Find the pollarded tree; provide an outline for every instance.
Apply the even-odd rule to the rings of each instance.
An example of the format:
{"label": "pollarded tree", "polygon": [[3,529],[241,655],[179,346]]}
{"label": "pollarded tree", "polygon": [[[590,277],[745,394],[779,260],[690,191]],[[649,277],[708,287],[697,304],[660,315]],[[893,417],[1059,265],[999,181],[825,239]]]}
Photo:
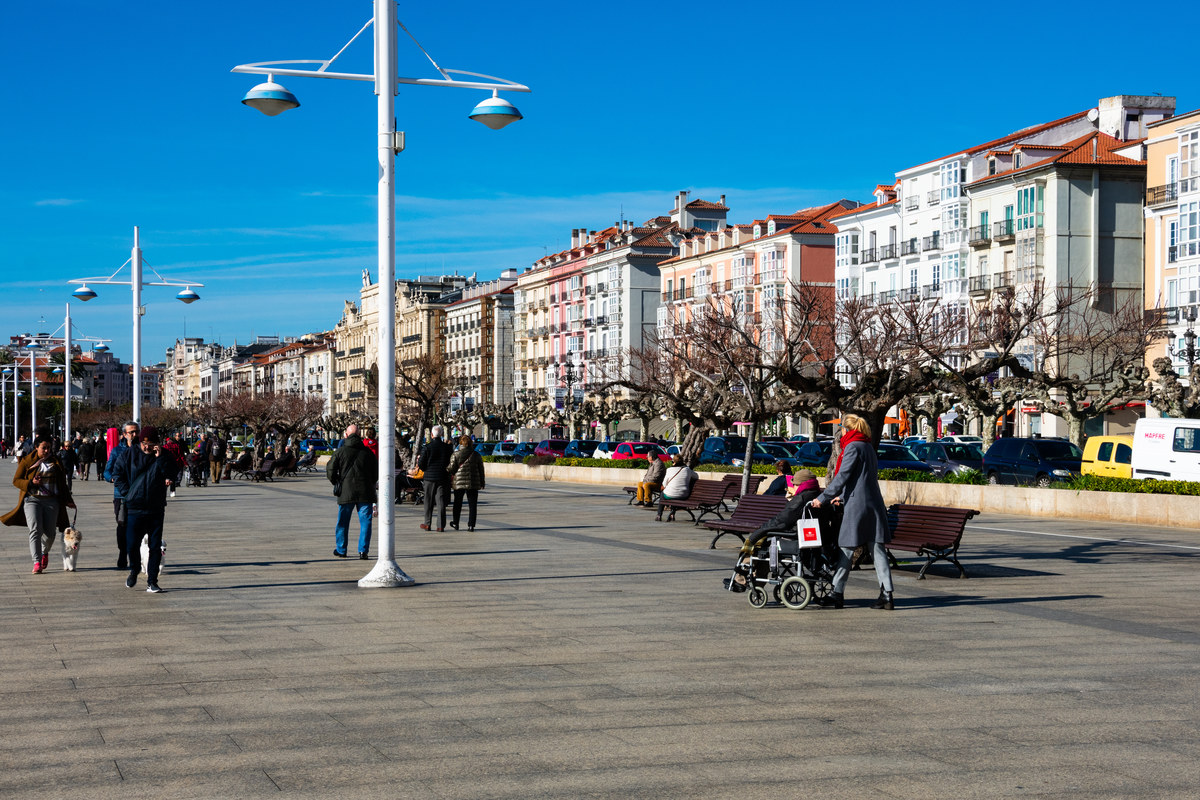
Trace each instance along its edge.
{"label": "pollarded tree", "polygon": [[1180,379],[1180,375],[1176,372],[1170,359],[1162,356],[1153,361],[1153,367],[1158,379],[1147,381],[1148,402],[1163,415],[1178,418],[1200,418],[1200,364],[1192,364],[1186,386]]}
{"label": "pollarded tree", "polygon": [[414,445],[418,450],[423,446],[426,428],[438,421],[438,412],[449,391],[452,379],[445,360],[440,353],[427,353],[396,364],[395,394],[398,407],[407,406],[402,412],[406,417],[415,417],[417,421],[414,432]]}

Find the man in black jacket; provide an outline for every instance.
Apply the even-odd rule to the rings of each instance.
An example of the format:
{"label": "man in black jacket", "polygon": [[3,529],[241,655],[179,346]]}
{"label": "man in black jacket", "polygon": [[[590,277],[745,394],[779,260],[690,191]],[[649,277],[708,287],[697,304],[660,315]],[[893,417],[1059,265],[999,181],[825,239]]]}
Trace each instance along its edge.
{"label": "man in black jacket", "polygon": [[162,591],[157,582],[161,563],[163,532],[168,485],[171,479],[170,470],[162,457],[157,428],[145,425],[140,432],[139,441],[119,456],[111,471],[116,489],[124,500],[126,517],[125,526],[129,573],[125,586],[133,589],[141,569],[140,543],[144,536],[148,538],[147,593],[158,593]]}
{"label": "man in black jacket", "polygon": [[431,439],[424,447],[417,465],[423,471],[424,509],[424,523],[419,526],[424,530],[430,530],[434,505],[437,506],[438,519],[437,532],[445,531],[450,484],[450,474],[448,470],[454,447],[442,440],[443,426],[436,425],[431,428]]}
{"label": "man in black jacket", "polygon": [[334,486],[334,492],[338,502],[338,516],[335,528],[335,543],[334,556],[342,558],[347,557],[347,540],[351,513],[357,509],[360,525],[360,532],[358,552],[360,560],[367,560],[372,531],[372,511],[376,496],[376,484],[378,477],[378,463],[376,458],[364,444],[359,434],[357,424],[346,427],[344,441],[327,464],[327,477]]}

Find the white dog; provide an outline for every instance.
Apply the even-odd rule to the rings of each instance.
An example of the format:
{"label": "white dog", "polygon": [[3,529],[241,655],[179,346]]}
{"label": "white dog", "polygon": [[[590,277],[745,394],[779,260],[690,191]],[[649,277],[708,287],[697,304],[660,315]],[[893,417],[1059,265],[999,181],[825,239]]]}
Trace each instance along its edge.
{"label": "white dog", "polygon": [[[143,536],[140,546],[141,568],[140,574],[144,575],[148,575],[147,571],[149,558],[149,543],[148,536]],[[160,548],[160,573],[165,563],[165,551],[166,547],[164,542]]]}
{"label": "white dog", "polygon": [[63,567],[64,571],[75,571],[79,548],[83,538],[81,532],[77,529],[73,527],[67,527],[62,535],[63,559]]}

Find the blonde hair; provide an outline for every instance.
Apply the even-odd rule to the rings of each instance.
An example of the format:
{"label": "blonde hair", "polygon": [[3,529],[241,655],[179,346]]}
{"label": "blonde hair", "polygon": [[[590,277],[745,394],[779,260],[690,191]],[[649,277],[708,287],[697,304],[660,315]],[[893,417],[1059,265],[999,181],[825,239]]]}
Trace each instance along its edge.
{"label": "blonde hair", "polygon": [[859,416],[852,414],[847,414],[842,417],[841,424],[844,429],[856,431],[869,438],[872,437],[872,431],[867,421]]}

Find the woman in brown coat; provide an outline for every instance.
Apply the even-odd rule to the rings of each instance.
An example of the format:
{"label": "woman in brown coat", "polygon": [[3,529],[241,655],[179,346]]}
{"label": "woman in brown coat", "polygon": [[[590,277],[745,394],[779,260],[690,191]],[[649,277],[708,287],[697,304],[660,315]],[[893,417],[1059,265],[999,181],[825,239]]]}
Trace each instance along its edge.
{"label": "woman in brown coat", "polygon": [[468,516],[467,523],[468,531],[473,531],[476,523],[478,494],[485,486],[484,466],[481,457],[475,450],[470,436],[463,435],[459,441],[459,447],[452,455],[448,470],[453,475],[453,511],[450,526],[458,531],[464,495],[468,503]]}
{"label": "woman in brown coat", "polygon": [[49,549],[54,542],[57,530],[64,530],[70,525],[66,509],[75,507],[67,481],[66,469],[53,453],[49,439],[39,438],[35,443],[33,452],[21,459],[14,474],[13,483],[20,491],[18,505],[0,519],[5,526],[27,525],[30,533],[30,549],[34,564],[32,572],[36,575],[47,568]]}

